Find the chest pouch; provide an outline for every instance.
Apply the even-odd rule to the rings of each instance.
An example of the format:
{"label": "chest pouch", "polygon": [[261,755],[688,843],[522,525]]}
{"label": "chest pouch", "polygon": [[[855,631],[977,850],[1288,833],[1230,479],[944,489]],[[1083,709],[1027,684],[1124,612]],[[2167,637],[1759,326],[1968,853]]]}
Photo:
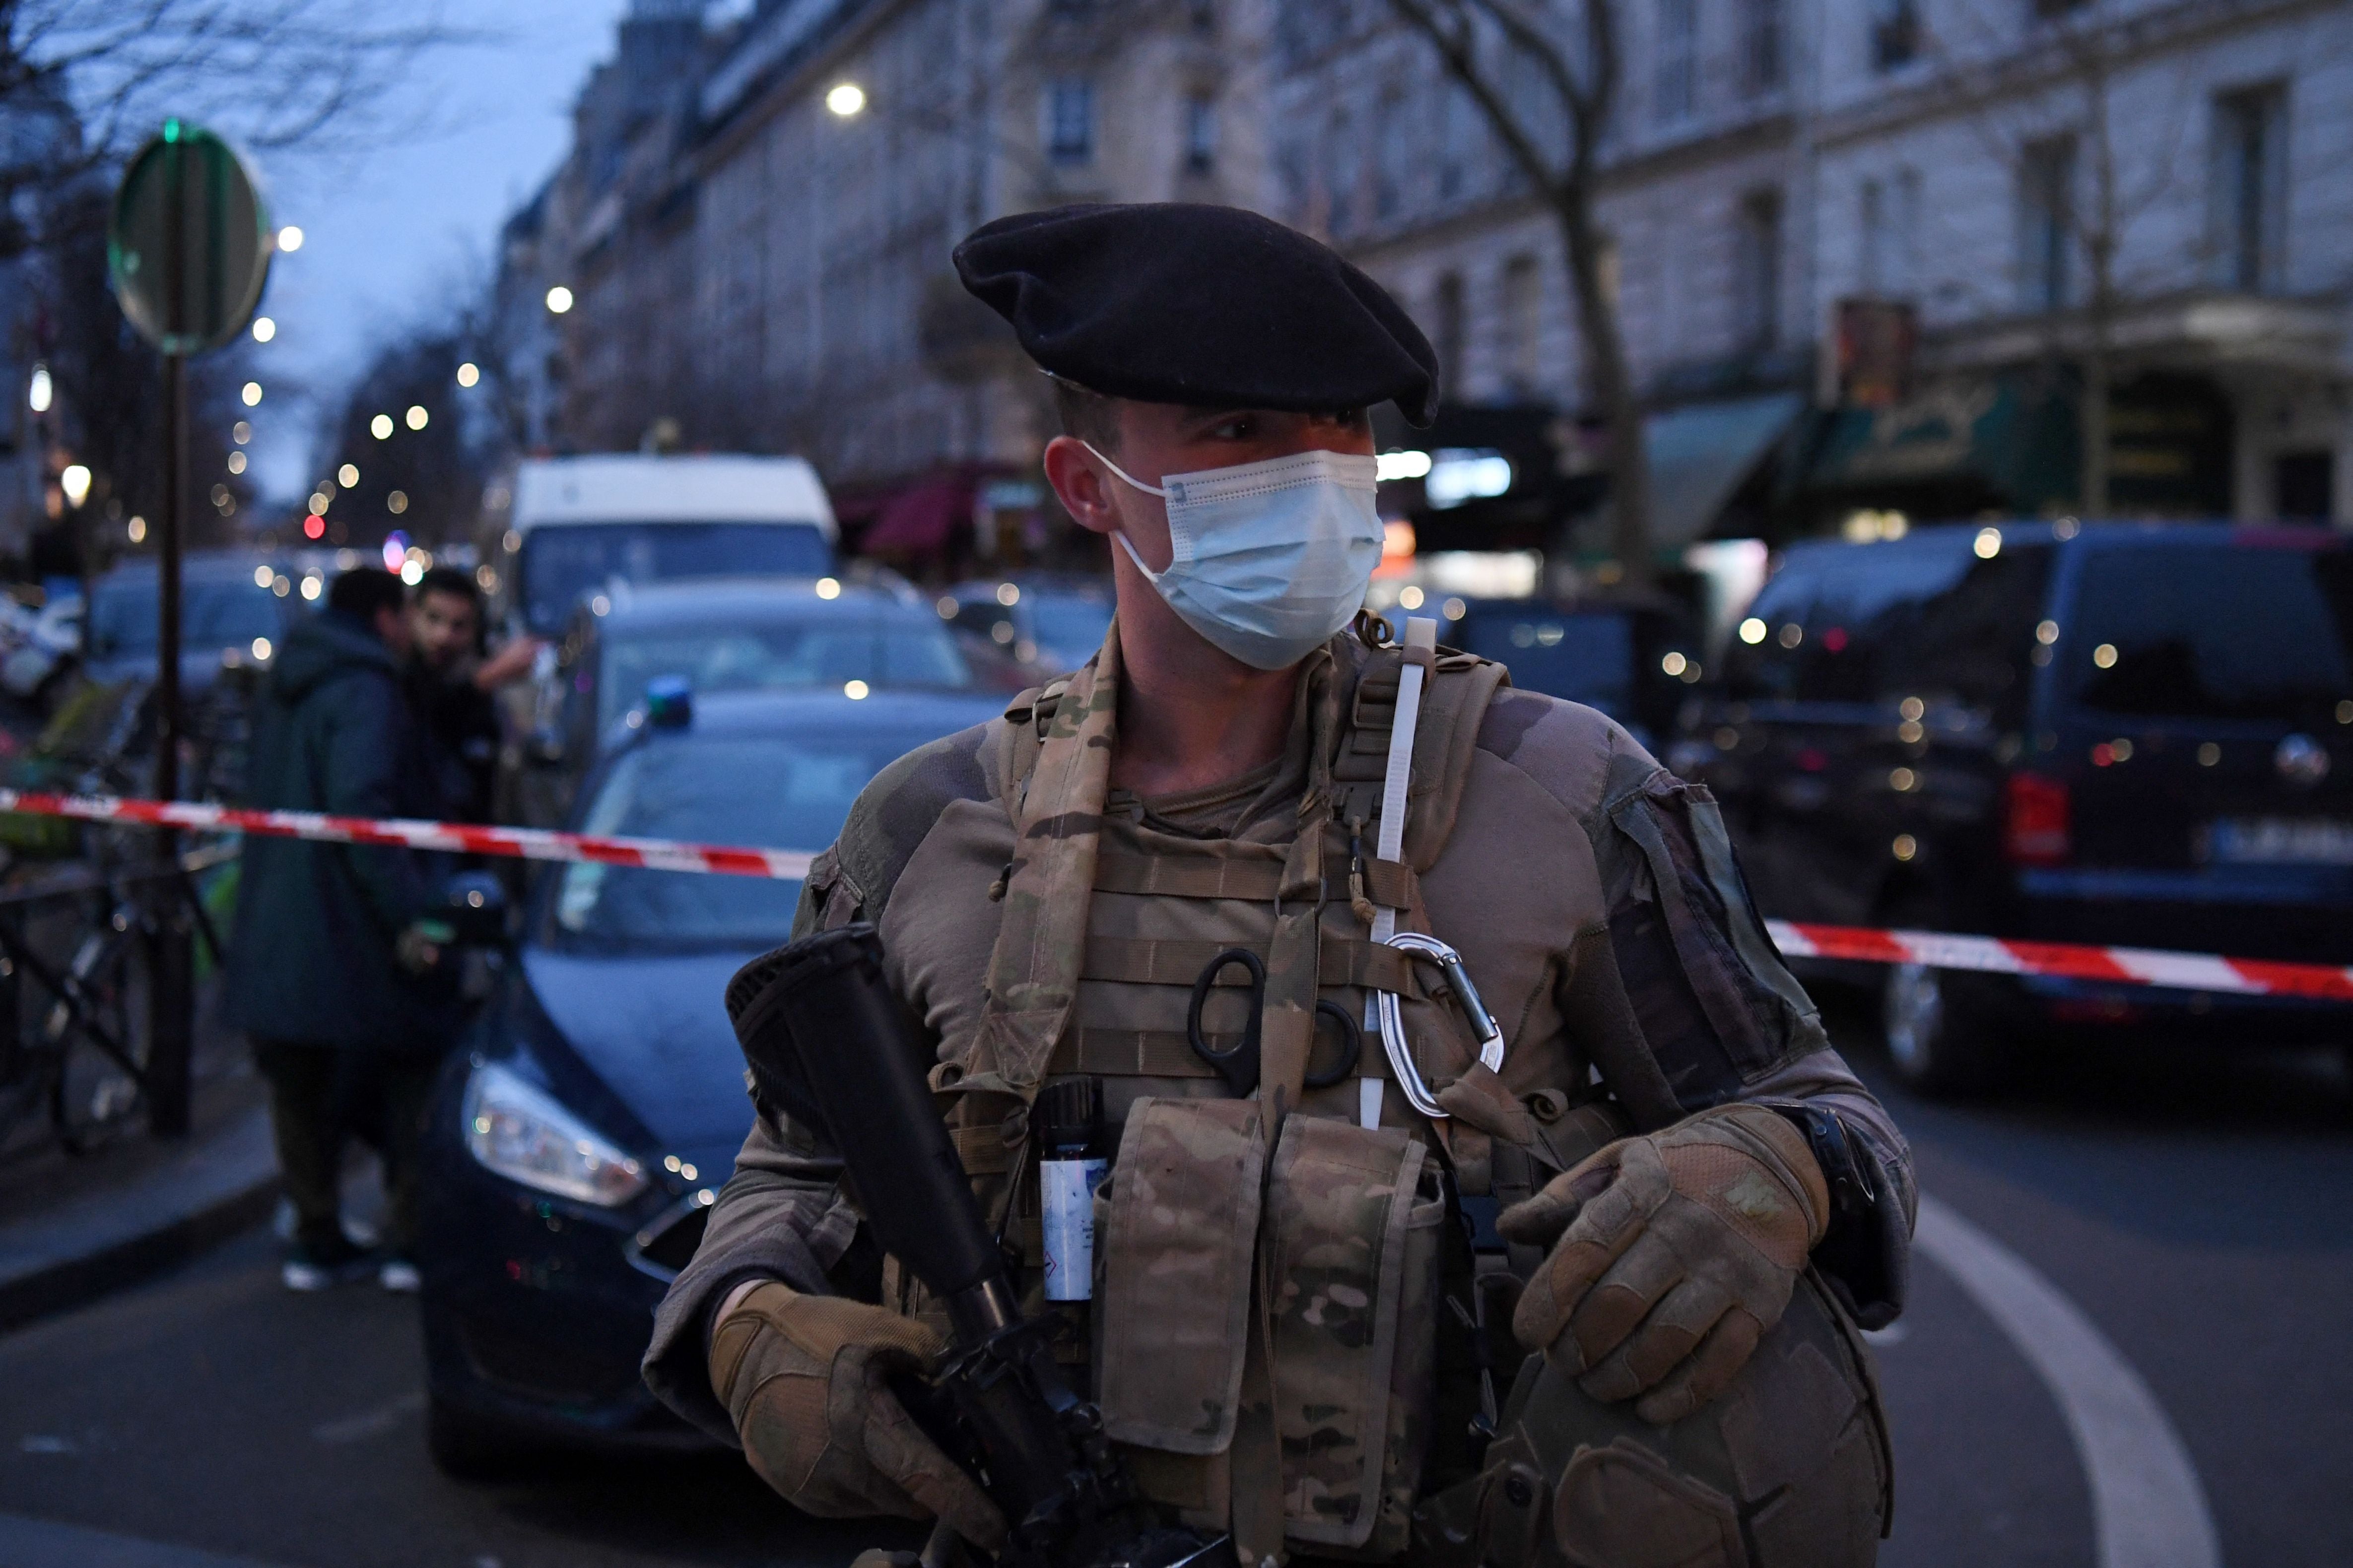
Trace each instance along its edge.
{"label": "chest pouch", "polygon": [[1343,1120],[1293,1114],[1268,1152],[1260,1107],[1248,1100],[1145,1099],[1132,1109],[1112,1179],[1102,1195],[1096,1332],[1099,1395],[1110,1436],[1127,1448],[1141,1486],[1205,1528],[1222,1524],[1230,1508],[1238,1432],[1270,1431],[1280,1457],[1283,1534],[1293,1542],[1385,1558],[1402,1548],[1430,1435],[1442,1203],[1422,1144],[1401,1128],[1362,1129]]}

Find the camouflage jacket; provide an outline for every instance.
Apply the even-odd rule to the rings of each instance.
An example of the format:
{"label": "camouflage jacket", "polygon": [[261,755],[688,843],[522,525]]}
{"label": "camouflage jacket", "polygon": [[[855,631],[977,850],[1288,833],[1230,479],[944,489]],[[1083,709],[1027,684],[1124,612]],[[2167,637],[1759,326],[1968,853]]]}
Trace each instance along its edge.
{"label": "camouflage jacket", "polygon": [[[1638,1044],[1685,1113],[1732,1100],[1832,1110],[1867,1153],[1878,1204],[1868,1218],[1835,1228],[1815,1259],[1850,1306],[1877,1322],[1897,1308],[1915,1202],[1909,1150],[1889,1117],[1830,1045],[1817,1011],[1776,953],[1741,882],[1714,799],[1667,773],[1622,728],[1588,708],[1506,688],[1485,708],[1451,835],[1419,879],[1431,930],[1455,945],[1511,1045],[1504,1079],[1517,1095],[1549,1089],[1589,1100],[1599,1042]],[[939,1040],[942,1060],[957,1059],[977,1031],[1017,839],[1008,785],[1026,710],[930,743],[894,763],[861,795],[836,844],[812,865],[795,933],[865,919],[880,926],[893,984]],[[719,1438],[735,1439],[704,1372],[708,1321],[729,1289],[747,1278],[776,1278],[807,1291],[874,1292],[873,1264],[830,1151],[804,1127],[758,1116],[692,1261],[661,1303],[644,1365],[649,1385],[674,1409]],[[1294,835],[1306,748],[1304,701],[1285,766],[1228,829],[1234,838],[1280,845]],[[1106,1091],[1115,1115],[1142,1093],[1203,1091],[1143,1078]],[[1329,646],[1340,679],[1352,682],[1367,656],[1345,635]],[[1129,803],[1146,819],[1155,803]]]}

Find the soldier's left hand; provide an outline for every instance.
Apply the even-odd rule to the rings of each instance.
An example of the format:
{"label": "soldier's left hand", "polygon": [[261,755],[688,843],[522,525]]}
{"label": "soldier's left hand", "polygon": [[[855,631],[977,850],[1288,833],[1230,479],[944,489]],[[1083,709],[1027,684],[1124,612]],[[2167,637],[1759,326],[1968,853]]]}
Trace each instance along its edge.
{"label": "soldier's left hand", "polygon": [[1733,1105],[1710,1109],[1650,1136],[1623,1139],[1601,1150],[1499,1217],[1502,1232],[1512,1241],[1552,1247],[1519,1301],[1513,1328],[1525,1347],[1543,1351],[1595,1398],[1614,1401],[1641,1395],[1636,1414],[1661,1426],[1694,1412],[1725,1389],[1783,1313],[1810,1250],[1826,1231],[1830,1211],[1826,1183],[1800,1131],[1763,1106]]}

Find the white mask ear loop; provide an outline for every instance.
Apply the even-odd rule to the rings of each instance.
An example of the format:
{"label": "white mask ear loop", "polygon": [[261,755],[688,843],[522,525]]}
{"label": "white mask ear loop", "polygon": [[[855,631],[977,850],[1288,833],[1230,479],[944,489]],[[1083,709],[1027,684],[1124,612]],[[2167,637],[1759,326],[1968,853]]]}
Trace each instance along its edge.
{"label": "white mask ear loop", "polygon": [[1082,439],[1081,444],[1123,480],[1134,489],[1165,499],[1169,493],[1166,489],[1140,481],[1131,476],[1089,443]]}
{"label": "white mask ear loop", "polygon": [[[1092,455],[1122,480],[1137,490],[1165,499],[1169,492],[1164,488],[1145,483],[1131,476],[1089,443],[1082,439],[1081,444]],[[1147,581],[1156,584],[1166,574],[1150,569],[1141,559],[1124,531],[1115,531],[1113,535]]]}

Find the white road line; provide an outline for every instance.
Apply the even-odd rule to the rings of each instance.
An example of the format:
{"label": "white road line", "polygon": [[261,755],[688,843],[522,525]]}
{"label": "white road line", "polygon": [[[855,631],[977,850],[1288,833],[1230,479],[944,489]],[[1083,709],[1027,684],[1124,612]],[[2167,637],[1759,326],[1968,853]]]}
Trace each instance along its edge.
{"label": "white road line", "polygon": [[1915,1244],[1953,1277],[2019,1348],[2050,1390],[2072,1432],[2091,1493],[2099,1568],[2220,1568],[2221,1553],[2206,1498],[2187,1450],[2149,1387],[2079,1307],[2023,1259],[1944,1203],[1924,1194],[1920,1197]]}
{"label": "white road line", "polygon": [[0,1515],[0,1568],[268,1568],[255,1561],[57,1521],[9,1515]]}

